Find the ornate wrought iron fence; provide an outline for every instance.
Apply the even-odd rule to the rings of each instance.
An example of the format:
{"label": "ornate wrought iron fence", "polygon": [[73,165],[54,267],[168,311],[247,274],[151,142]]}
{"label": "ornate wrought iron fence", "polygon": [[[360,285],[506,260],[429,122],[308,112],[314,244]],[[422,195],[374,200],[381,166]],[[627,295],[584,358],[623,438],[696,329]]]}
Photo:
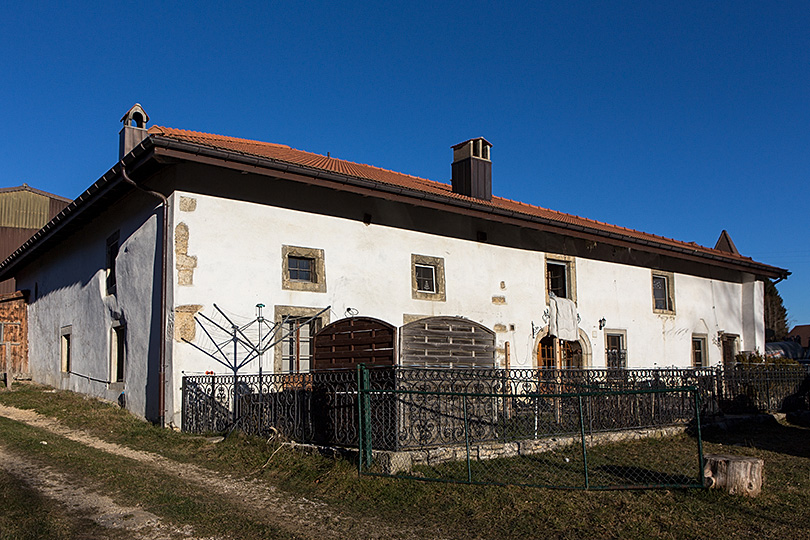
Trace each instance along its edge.
{"label": "ornate wrought iron fence", "polygon": [[[581,386],[570,391],[554,392],[531,380],[517,388],[482,384],[472,376],[465,381],[424,379],[417,384],[384,388],[375,385],[374,374],[360,367],[358,378],[361,384],[357,415],[360,419],[359,472],[367,474],[470,483],[528,485],[567,488],[600,489],[638,487],[697,487],[703,485],[699,395],[696,387],[653,388],[630,390],[588,390]],[[696,430],[696,438],[681,437],[679,451],[667,450],[661,438],[683,432],[688,424]],[[647,461],[639,463],[633,450],[641,438],[650,440],[643,443],[661,446],[661,451],[647,452]],[[391,431],[392,425],[397,427],[394,440]]]}
{"label": "ornate wrought iron fence", "polygon": [[[566,432],[565,418],[570,418],[571,401],[549,395],[638,391],[642,392],[600,402],[596,396],[589,397],[589,421],[593,429],[620,429],[625,421],[639,422],[643,418],[682,418],[688,404],[678,395],[654,392],[642,400],[643,391],[694,387],[700,398],[701,417],[723,412],[778,411],[785,407],[809,408],[810,369],[800,366],[735,366],[723,368],[675,369],[437,369],[390,367],[371,369],[367,371],[370,388],[377,390],[405,390],[432,393],[433,397],[414,402],[414,394],[374,393],[370,398],[374,406],[371,410],[385,430],[378,437],[374,447],[392,450],[455,443],[462,430],[463,394],[498,394],[500,400],[466,397],[471,429],[482,437],[506,440],[514,433],[528,433],[551,418],[559,433]],[[265,435],[274,430],[295,441],[357,447],[358,426],[357,399],[358,379],[356,370],[337,370],[300,374],[184,376],[183,381],[182,427],[186,431],[200,433],[240,429],[250,434]],[[532,395],[548,396],[544,399],[526,397]]]}
{"label": "ornate wrought iron fence", "polygon": [[183,376],[182,430],[195,433],[218,432],[238,429],[248,434],[263,436],[275,431],[290,439],[300,442],[352,446],[357,446],[356,414],[357,390],[356,374],[354,370],[341,370],[301,374],[241,375],[234,377],[230,375]]}
{"label": "ornate wrought iron fence", "polygon": [[810,366],[791,364],[761,364],[742,363],[724,366],[718,381],[719,405],[722,411],[728,413],[745,413],[765,411],[775,412],[810,408]]}

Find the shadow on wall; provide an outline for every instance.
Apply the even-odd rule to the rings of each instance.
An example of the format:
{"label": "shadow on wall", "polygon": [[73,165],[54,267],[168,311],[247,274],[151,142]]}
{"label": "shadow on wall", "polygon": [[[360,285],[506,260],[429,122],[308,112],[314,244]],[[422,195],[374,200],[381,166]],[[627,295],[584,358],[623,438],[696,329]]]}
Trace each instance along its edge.
{"label": "shadow on wall", "polygon": [[[81,341],[83,346],[92,348],[91,365],[77,363],[76,377],[88,376],[100,379],[109,377],[110,331],[113,321],[126,322],[127,326],[125,349],[126,407],[152,422],[159,422],[161,415],[159,401],[160,379],[161,313],[159,308],[161,295],[161,265],[162,211],[149,203],[149,213],[131,227],[132,233],[120,239],[121,248],[116,259],[116,276],[120,275],[118,266],[130,266],[125,283],[118,283],[114,295],[105,295],[105,238],[84,239],[77,235],[55,248],[30,274],[30,301],[50,307],[37,324],[47,337],[52,325],[58,330],[61,326],[72,325],[74,333],[90,337],[91,342]],[[151,300],[145,309],[135,309],[131,302],[136,301],[143,306],[144,297]],[[108,397],[106,385],[102,391],[92,393],[101,397]],[[111,228],[121,224],[121,220],[110,220]],[[126,261],[127,245],[133,257]],[[148,273],[149,263],[154,271]]]}

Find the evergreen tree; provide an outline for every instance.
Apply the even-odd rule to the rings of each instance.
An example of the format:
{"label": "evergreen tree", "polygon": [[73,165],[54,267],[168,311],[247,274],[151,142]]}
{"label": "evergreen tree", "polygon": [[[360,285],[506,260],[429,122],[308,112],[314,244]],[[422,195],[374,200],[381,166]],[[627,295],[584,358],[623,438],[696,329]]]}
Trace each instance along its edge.
{"label": "evergreen tree", "polygon": [[766,341],[781,341],[786,339],[789,331],[787,321],[787,311],[783,304],[783,301],[776,287],[771,280],[766,279],[764,283],[764,312]]}

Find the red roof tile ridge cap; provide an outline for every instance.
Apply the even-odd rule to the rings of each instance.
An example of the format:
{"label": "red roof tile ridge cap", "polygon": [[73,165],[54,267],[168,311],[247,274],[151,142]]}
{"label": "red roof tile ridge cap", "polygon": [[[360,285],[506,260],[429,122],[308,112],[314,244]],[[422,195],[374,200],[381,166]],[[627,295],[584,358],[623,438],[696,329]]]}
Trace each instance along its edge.
{"label": "red roof tile ridge cap", "polygon": [[288,145],[281,144],[229,136],[190,130],[160,126],[152,126],[147,130],[151,134],[171,136],[173,134],[185,136],[216,140],[231,141],[262,146],[268,146],[280,148],[291,149]]}

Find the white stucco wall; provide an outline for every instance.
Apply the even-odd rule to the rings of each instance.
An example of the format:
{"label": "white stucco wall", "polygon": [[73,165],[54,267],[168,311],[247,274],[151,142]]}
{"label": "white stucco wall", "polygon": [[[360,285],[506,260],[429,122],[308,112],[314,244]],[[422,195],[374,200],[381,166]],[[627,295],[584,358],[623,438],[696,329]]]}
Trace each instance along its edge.
{"label": "white stucco wall", "polygon": [[[18,288],[30,290],[29,319],[29,364],[33,380],[60,388],[84,393],[115,401],[125,391],[127,408],[142,417],[150,417],[147,407],[147,392],[151,392],[156,413],[156,373],[146,373],[157,366],[157,352],[153,335],[153,281],[158,221],[154,211],[154,199],[142,194],[135,194],[109,209],[90,224],[46,252],[17,275]],[[125,354],[126,360],[124,385],[110,382],[113,378],[110,347],[112,326],[121,322],[126,324]],[[119,231],[119,253],[116,266],[117,290],[115,295],[106,295],[105,272],[107,240],[115,231]],[[71,373],[61,372],[60,329],[71,325]],[[154,388],[147,388],[149,378]]]}
{"label": "white stucco wall", "polygon": [[[534,367],[539,336],[532,336],[532,326],[545,327],[545,254],[343,219],[189,193],[175,193],[172,232],[181,221],[189,230],[187,255],[197,257],[192,285],[178,285],[174,265],[173,306],[202,304],[202,312],[212,317],[214,302],[227,312],[252,317],[256,303],[266,304],[266,316],[272,318],[274,306],[331,307],[331,322],[343,318],[347,307],[401,327],[404,315],[461,315],[493,329],[502,324],[507,330],[497,334],[497,347],[510,342],[512,367]],[[690,366],[693,334],[706,336],[710,364],[722,361],[718,332],[740,335],[742,349],[756,349],[761,341],[762,283],[739,284],[681,274],[674,274],[675,315],[654,314],[651,269],[578,258],[575,262],[580,335],[586,335],[592,352],[591,366],[605,366],[605,331],[621,329],[627,335],[628,367]],[[326,293],[282,290],[282,245],[323,249],[326,267]],[[411,254],[444,258],[447,301],[437,302],[411,298]],[[225,372],[224,368],[187,344],[175,341],[171,353],[173,394],[169,397],[169,417],[179,424],[181,373]],[[183,211],[178,205],[181,196],[195,199],[194,211]],[[273,354],[265,359],[265,370],[272,370]],[[492,303],[494,296],[505,297],[505,304]],[[606,319],[606,330],[597,328],[601,317]],[[257,366],[251,364],[244,372],[254,372]]]}

